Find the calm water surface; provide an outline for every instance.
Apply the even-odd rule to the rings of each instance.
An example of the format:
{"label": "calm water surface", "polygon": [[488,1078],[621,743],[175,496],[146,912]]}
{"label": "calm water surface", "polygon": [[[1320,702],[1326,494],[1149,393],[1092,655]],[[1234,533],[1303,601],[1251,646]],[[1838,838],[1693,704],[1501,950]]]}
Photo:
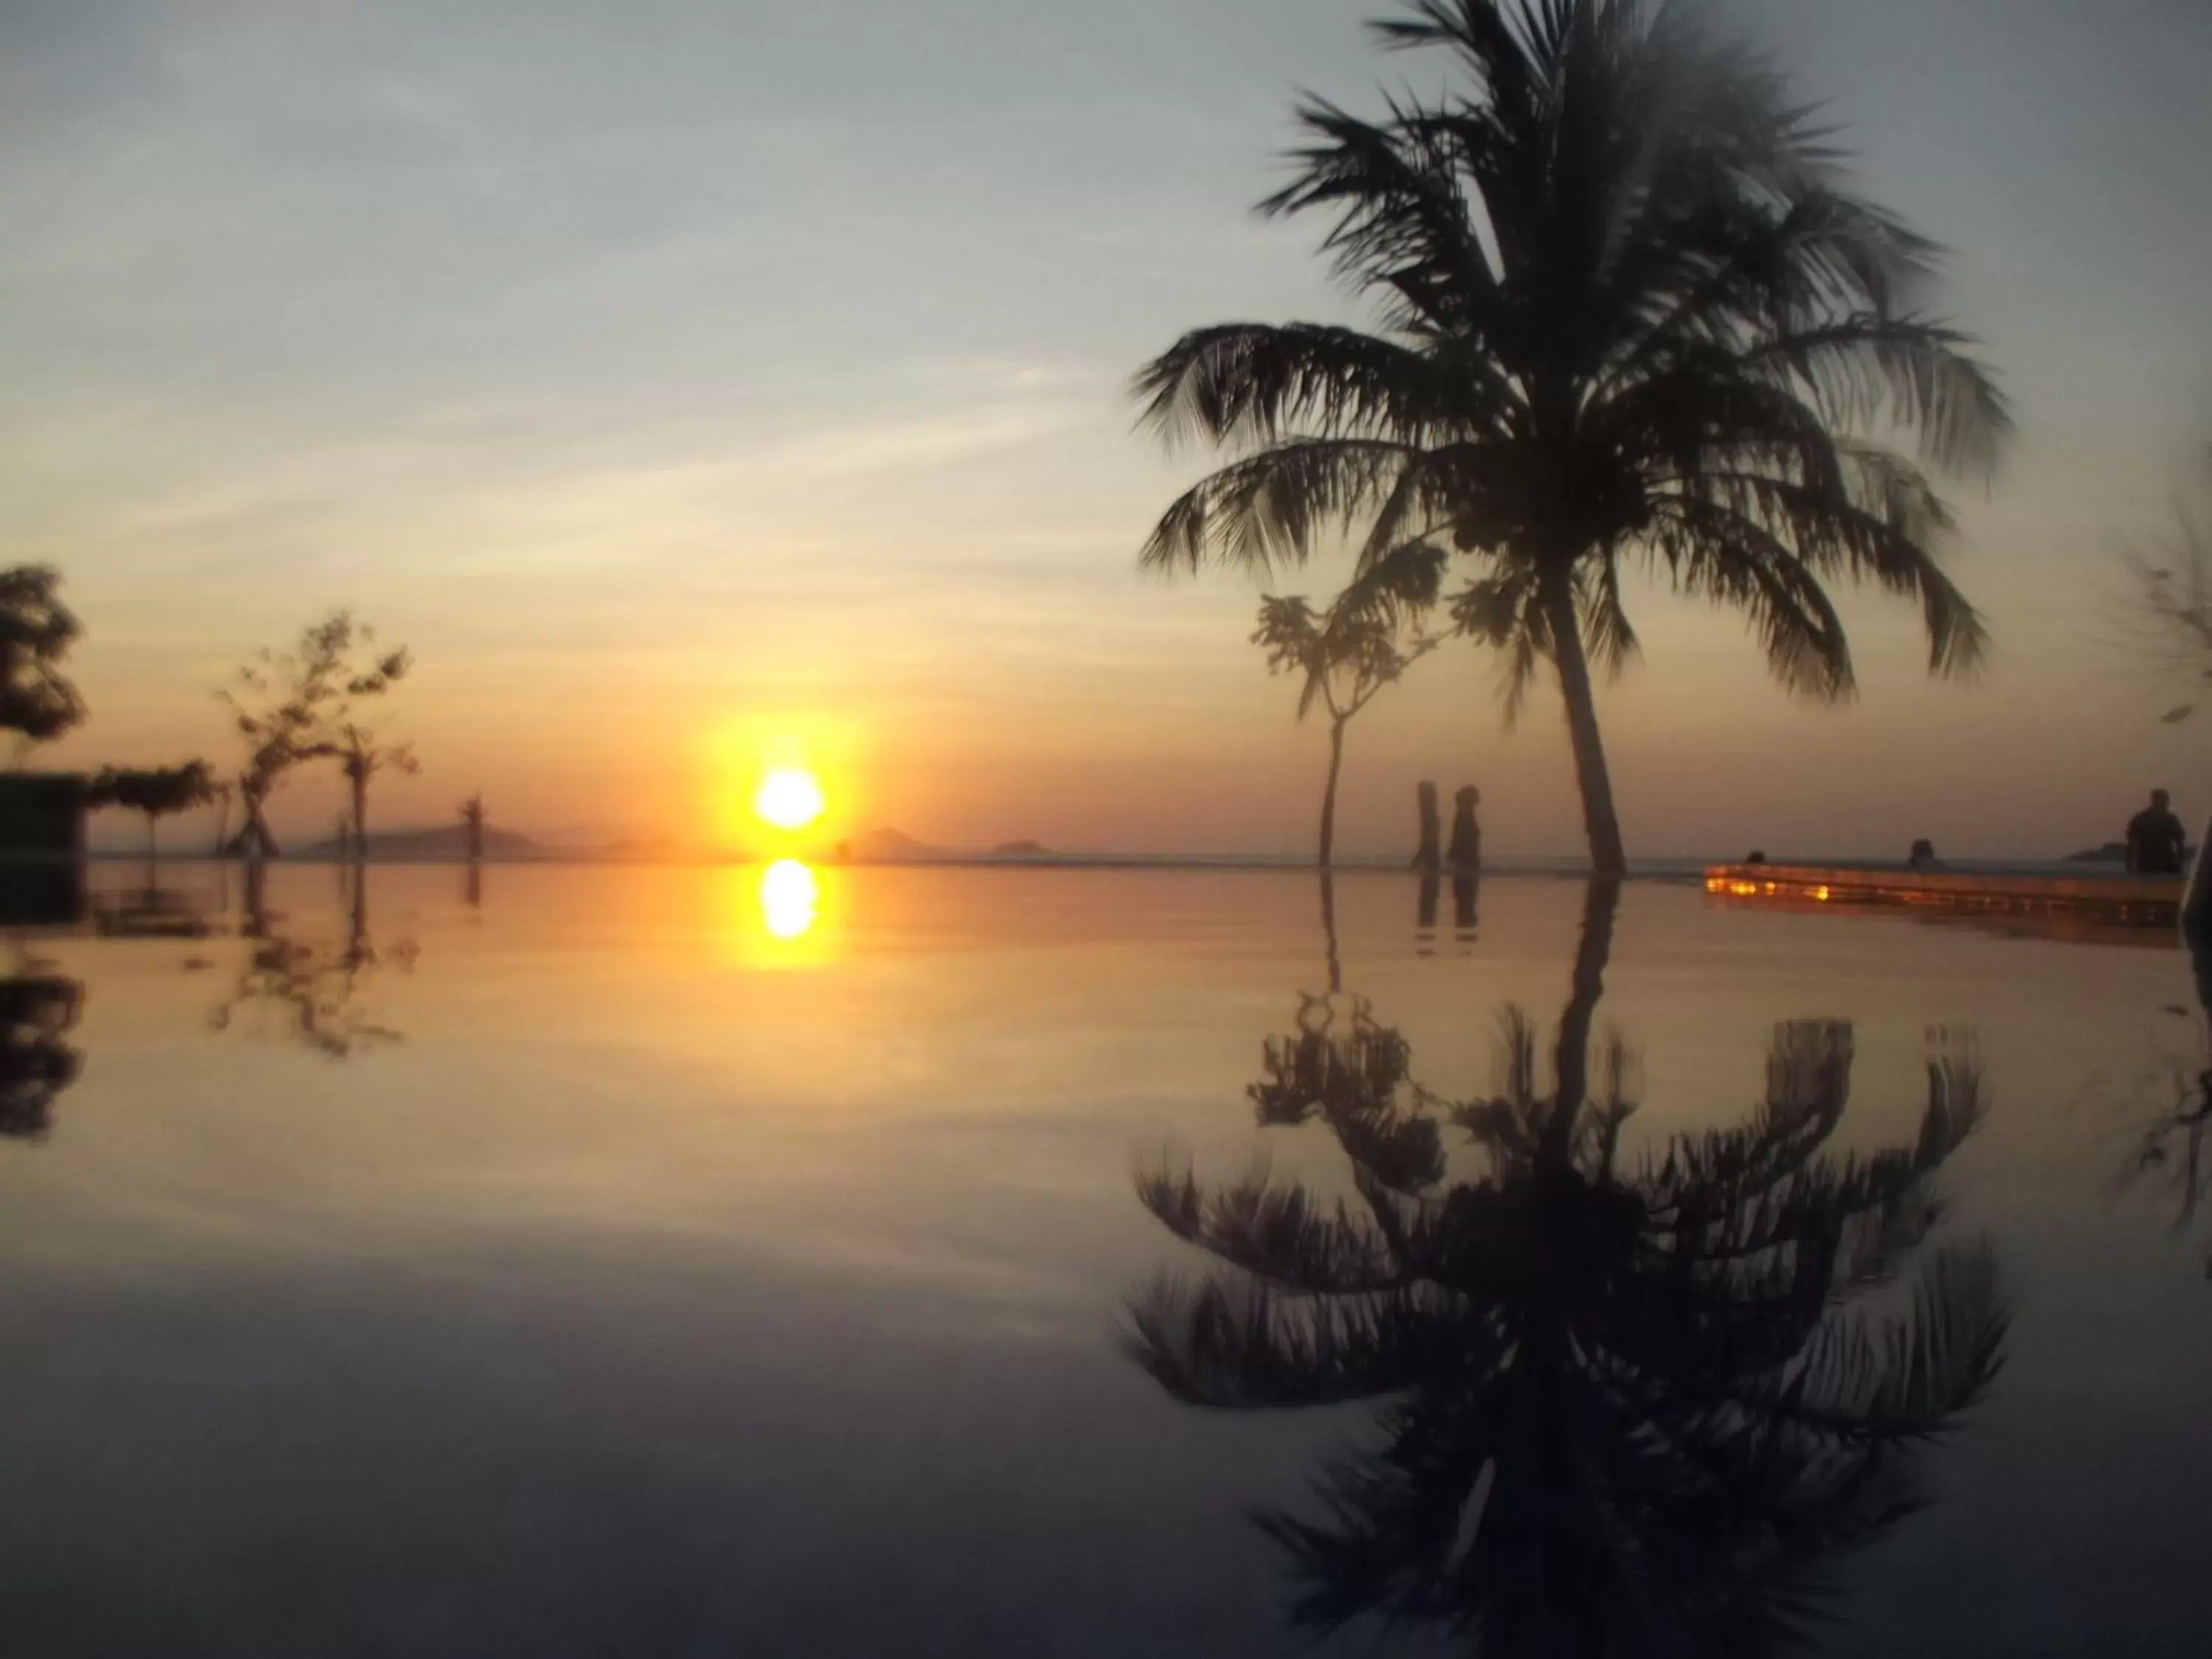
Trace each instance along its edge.
{"label": "calm water surface", "polygon": [[2054,941],[1877,917],[1722,909],[1692,889],[1498,879],[1423,910],[1411,878],[1340,878],[1328,921],[1311,877],[1237,873],[558,870],[375,869],[358,896],[330,869],[280,868],[252,904],[234,873],[179,866],[149,896],[131,871],[97,872],[96,924],[10,936],[0,1146],[0,1628],[10,1655],[1144,1655],[1761,1650],[1796,1633],[1838,1655],[2203,1653],[2212,1615],[2199,1517],[2212,1483],[2212,1231],[2189,1212],[2207,1021],[2189,957],[2163,940]]}

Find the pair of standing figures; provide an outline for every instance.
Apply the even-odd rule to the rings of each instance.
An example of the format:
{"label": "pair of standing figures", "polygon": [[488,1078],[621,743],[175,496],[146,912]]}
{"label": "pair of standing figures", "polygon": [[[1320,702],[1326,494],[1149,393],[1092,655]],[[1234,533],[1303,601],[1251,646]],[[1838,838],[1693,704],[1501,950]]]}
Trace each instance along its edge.
{"label": "pair of standing figures", "polygon": [[1448,851],[1441,851],[1441,818],[1437,790],[1434,782],[1424,781],[1418,786],[1417,794],[1420,820],[1420,843],[1413,862],[1417,870],[1435,871],[1448,864],[1455,872],[1477,872],[1481,866],[1481,833],[1475,816],[1480,792],[1473,786],[1463,787],[1455,793],[1454,823]]}

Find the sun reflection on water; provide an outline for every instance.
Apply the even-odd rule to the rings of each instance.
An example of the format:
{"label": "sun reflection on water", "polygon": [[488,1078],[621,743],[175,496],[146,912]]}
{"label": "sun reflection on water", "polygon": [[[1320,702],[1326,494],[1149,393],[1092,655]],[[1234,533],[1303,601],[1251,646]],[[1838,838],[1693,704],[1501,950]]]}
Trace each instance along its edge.
{"label": "sun reflection on water", "polygon": [[820,900],[819,884],[814,871],[800,860],[786,859],[772,863],[763,873],[760,888],[760,908],[768,933],[775,939],[790,940],[803,938],[816,927]]}

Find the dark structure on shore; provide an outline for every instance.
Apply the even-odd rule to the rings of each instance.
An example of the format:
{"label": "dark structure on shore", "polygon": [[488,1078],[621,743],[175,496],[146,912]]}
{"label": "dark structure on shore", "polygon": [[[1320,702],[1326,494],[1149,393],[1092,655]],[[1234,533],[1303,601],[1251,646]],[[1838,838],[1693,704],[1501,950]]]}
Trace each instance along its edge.
{"label": "dark structure on shore", "polygon": [[81,917],[84,903],[85,824],[88,795],[85,778],[70,773],[0,773],[0,922],[14,925],[43,925],[70,922]]}
{"label": "dark structure on shore", "polygon": [[0,853],[12,858],[27,856],[79,860],[85,851],[86,781],[81,775],[71,773],[0,773]]}

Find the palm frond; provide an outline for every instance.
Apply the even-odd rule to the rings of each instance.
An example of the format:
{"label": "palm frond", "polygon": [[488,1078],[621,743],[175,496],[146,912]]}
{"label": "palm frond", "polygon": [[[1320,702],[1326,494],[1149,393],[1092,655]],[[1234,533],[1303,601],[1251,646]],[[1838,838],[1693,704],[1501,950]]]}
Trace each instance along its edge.
{"label": "palm frond", "polygon": [[1260,204],[1263,216],[1281,216],[1320,209],[1337,216],[1323,242],[1340,275],[1360,287],[1389,289],[1400,301],[1392,322],[1407,330],[1461,333],[1496,325],[1498,285],[1444,134],[1410,106],[1394,100],[1389,126],[1364,121],[1324,100],[1314,100],[1300,106],[1297,120],[1314,142],[1291,154],[1297,178]]}
{"label": "palm frond", "polygon": [[1292,1294],[1340,1296],[1381,1291],[1404,1282],[1407,1273],[1370,1220],[1352,1212],[1341,1200],[1330,1204],[1297,1184],[1278,1185],[1262,1161],[1239,1181],[1210,1187],[1200,1182],[1188,1162],[1164,1156],[1139,1169],[1136,1182],[1139,1200],[1170,1231],[1230,1265]]}
{"label": "palm frond", "polygon": [[1504,714],[1509,728],[1516,721],[1541,664],[1551,658],[1550,622],[1539,601],[1534,572],[1519,567],[1473,582],[1454,599],[1449,609],[1457,633],[1503,653],[1500,679]]}
{"label": "palm frond", "polygon": [[1386,498],[1410,453],[1401,444],[1367,440],[1316,439],[1279,443],[1224,467],[1187,491],[1164,514],[1139,556],[1144,568],[1165,573],[1220,565],[1264,574],[1279,563],[1303,564],[1326,533],[1347,532]]}
{"label": "palm frond", "polygon": [[1137,374],[1132,391],[1144,403],[1139,422],[1155,430],[1171,448],[1196,437],[1230,447],[1272,445],[1292,436],[1376,437],[1419,443],[1429,431],[1447,427],[1454,417],[1454,392],[1425,356],[1383,337],[1346,328],[1312,325],[1231,324],[1192,331]]}
{"label": "palm frond", "polygon": [[1916,1279],[1910,1310],[1901,1317],[1835,1322],[1823,1328],[1790,1371],[1744,1396],[1744,1406],[1778,1426],[1858,1444],[1920,1441],[1942,1433],[1988,1389],[1999,1372],[2010,1313],[1994,1255],[1984,1245],[1966,1245],[1941,1251]]}
{"label": "palm frond", "polygon": [[2000,447],[2014,429],[2008,401],[1989,370],[1966,353],[1975,341],[1954,327],[1916,315],[1892,316],[1871,311],[1822,319],[1815,325],[1766,339],[1737,355],[1747,369],[1782,371],[1810,392],[1830,422],[1863,432],[1891,423],[1916,432],[1923,457],[1944,469],[1985,472],[1994,466]]}
{"label": "palm frond", "polygon": [[1128,1304],[1125,1351],[1176,1399],[1189,1404],[1229,1409],[1276,1409],[1315,1407],[1369,1398],[1405,1387],[1460,1335],[1455,1325],[1412,1292],[1359,1299],[1287,1300],[1261,1285],[1215,1279],[1196,1284],[1164,1276]]}

